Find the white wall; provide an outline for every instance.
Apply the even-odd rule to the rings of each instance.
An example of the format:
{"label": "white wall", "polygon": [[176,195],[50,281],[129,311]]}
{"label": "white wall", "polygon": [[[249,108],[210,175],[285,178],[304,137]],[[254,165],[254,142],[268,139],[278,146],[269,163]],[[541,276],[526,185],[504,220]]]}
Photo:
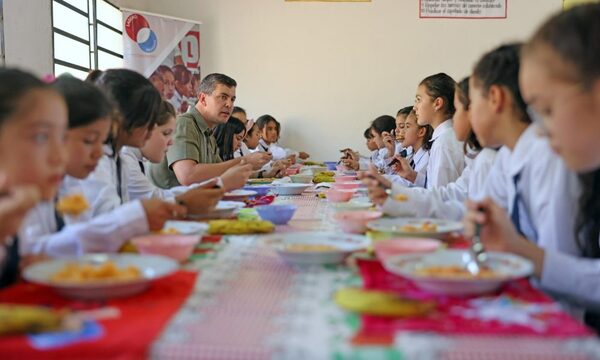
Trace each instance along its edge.
{"label": "white wall", "polygon": [[308,151],[321,160],[337,159],[337,150],[348,145],[364,151],[362,135],[370,120],[382,114],[394,115],[399,108],[412,104],[414,91],[419,81],[426,76],[443,70],[458,80],[468,74],[475,61],[485,51],[505,41],[524,40],[542,20],[561,7],[562,0],[509,0],[508,18],[504,20],[418,20],[418,0],[375,0],[371,3],[287,3],[282,0],[122,0],[116,2],[123,6],[202,21],[201,56],[203,74],[222,72],[233,76],[239,83],[237,104],[246,108],[253,117],[269,112],[283,123],[283,143],[287,146]]}
{"label": "white wall", "polygon": [[41,76],[53,73],[53,67],[51,17],[51,0],[3,0],[4,22],[5,62],[6,66],[16,66],[35,73]]}

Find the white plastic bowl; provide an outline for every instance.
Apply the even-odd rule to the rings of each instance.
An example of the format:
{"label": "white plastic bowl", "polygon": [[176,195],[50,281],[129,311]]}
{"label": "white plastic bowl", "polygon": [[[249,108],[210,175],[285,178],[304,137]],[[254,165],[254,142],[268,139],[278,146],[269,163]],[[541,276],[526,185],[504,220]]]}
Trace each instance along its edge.
{"label": "white plastic bowl", "polygon": [[299,195],[303,193],[307,189],[313,185],[309,183],[288,183],[286,184],[276,184],[272,185],[272,192],[278,195]]}
{"label": "white plastic bowl", "polygon": [[[358,235],[327,232],[297,232],[299,233],[275,234],[266,237],[262,240],[263,244],[273,247],[284,261],[291,264],[306,265],[339,264],[343,262],[348,255],[355,251],[366,249],[370,245],[370,240],[364,236]],[[296,244],[327,245],[335,247],[335,250],[329,251],[291,251],[286,248],[291,244]]]}

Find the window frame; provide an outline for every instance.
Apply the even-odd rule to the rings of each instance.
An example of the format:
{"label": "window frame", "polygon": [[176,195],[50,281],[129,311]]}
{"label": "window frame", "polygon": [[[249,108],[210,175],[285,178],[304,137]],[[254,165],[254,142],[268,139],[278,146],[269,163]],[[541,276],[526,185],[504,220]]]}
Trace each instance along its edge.
{"label": "window frame", "polygon": [[[117,34],[122,37],[124,32],[117,29],[103,21],[97,18],[98,1],[102,1],[121,12],[121,9],[110,1],[106,0],[87,0],[88,8],[87,13],[76,6],[69,3],[68,0],[50,0],[52,37],[52,52],[53,74],[56,76],[55,66],[58,65],[75,70],[88,73],[93,70],[99,69],[98,58],[98,52],[100,51],[122,59],[124,56],[113,50],[98,45],[98,26],[100,25]],[[66,31],[55,26],[54,21],[54,5],[55,3],[65,7],[85,17],[88,24],[88,41],[82,38]],[[89,47],[89,67],[87,68],[78,64],[56,58],[55,33],[85,45]],[[90,3],[93,7],[93,14],[90,15]]]}

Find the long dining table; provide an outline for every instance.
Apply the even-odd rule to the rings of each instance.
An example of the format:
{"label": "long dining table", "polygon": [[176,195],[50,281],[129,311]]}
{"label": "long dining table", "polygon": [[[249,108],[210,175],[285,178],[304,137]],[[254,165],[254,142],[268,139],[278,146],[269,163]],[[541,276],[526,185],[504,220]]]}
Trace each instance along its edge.
{"label": "long dining table", "polygon": [[[21,358],[18,353],[37,354],[37,358],[89,358],[216,359],[508,359],[600,359],[600,344],[595,335],[566,314],[553,302],[526,284],[515,285],[513,290],[526,289],[531,299],[542,299],[540,303],[512,302],[502,295],[495,295],[493,304],[481,305],[481,298],[468,301],[478,301],[480,312],[473,315],[477,320],[461,319],[455,329],[444,328],[445,318],[429,319],[422,327],[390,322],[386,319],[371,318],[344,311],[333,300],[334,293],[342,288],[375,286],[382,281],[402,281],[384,271],[376,259],[358,256],[353,262],[337,265],[293,266],[284,262],[272,248],[261,244],[262,235],[239,235],[218,237],[206,237],[182,269],[186,275],[175,280],[165,279],[160,288],[151,289],[146,301],[172,301],[177,296],[182,300],[170,304],[172,311],[164,314],[162,322],[152,322],[152,307],[134,316],[131,308],[143,307],[144,302],[133,297],[126,304],[118,301],[96,305],[118,307],[127,315],[120,319],[98,320],[108,338],[112,332],[122,331],[110,344],[111,352],[98,351],[108,344],[100,338],[90,339],[69,349],[24,352],[31,343],[22,339],[0,339],[0,359]],[[289,224],[276,227],[276,234],[303,231],[341,232],[332,218],[332,205],[311,191],[297,196],[279,196],[276,201],[296,203],[297,211]],[[518,322],[514,335],[500,328],[497,333],[487,330],[501,327],[497,321],[487,327],[484,309],[496,309],[495,318],[504,317],[509,321]],[[22,289],[0,292],[0,301],[5,302],[42,291],[22,283]],[[133,353],[125,352],[145,326],[157,328],[143,343],[136,343],[140,351]],[[60,301],[49,298],[46,303],[70,307],[81,306],[80,302]],[[182,294],[175,289],[178,283],[187,284],[190,290]],[[26,303],[35,303],[35,299],[27,298]],[[401,283],[399,293],[408,285]],[[144,324],[144,316],[148,316],[148,324]],[[554,315],[544,315],[547,310]]]}
{"label": "long dining table", "polygon": [[[365,286],[365,279],[355,265],[296,267],[284,263],[273,250],[260,244],[260,236],[228,236],[216,251],[192,261],[187,268],[202,272],[193,293],[152,348],[152,357],[158,359],[380,359],[413,358],[487,359],[526,358],[600,358],[600,348],[595,336],[580,329],[553,337],[529,335],[525,336],[462,334],[453,335],[428,331],[407,331],[394,333],[392,340],[369,336],[369,329],[361,329],[361,316],[341,310],[333,300],[334,293],[341,288]],[[298,209],[291,222],[284,226],[278,226],[276,231],[281,233],[299,231],[341,231],[333,219],[334,210],[330,203],[310,191],[299,196],[280,196],[277,201],[297,204]]]}

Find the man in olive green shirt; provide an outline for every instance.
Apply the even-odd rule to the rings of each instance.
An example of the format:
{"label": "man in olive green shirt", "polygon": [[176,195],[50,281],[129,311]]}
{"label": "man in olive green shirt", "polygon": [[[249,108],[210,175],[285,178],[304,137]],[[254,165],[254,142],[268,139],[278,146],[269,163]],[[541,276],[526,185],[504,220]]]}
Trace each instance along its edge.
{"label": "man in olive green shirt", "polygon": [[237,83],[231,78],[222,74],[210,74],[203,79],[200,85],[197,104],[186,113],[177,117],[176,128],[173,143],[162,162],[151,166],[149,174],[152,181],[158,186],[165,189],[182,185],[186,186],[213,178],[221,176],[226,189],[231,189],[239,186],[241,173],[248,173],[248,166],[238,166],[247,163],[255,170],[259,169],[270,160],[270,155],[263,153],[255,153],[239,158],[223,162],[220,157],[216,142],[212,132],[217,125],[226,123],[232,112]]}

